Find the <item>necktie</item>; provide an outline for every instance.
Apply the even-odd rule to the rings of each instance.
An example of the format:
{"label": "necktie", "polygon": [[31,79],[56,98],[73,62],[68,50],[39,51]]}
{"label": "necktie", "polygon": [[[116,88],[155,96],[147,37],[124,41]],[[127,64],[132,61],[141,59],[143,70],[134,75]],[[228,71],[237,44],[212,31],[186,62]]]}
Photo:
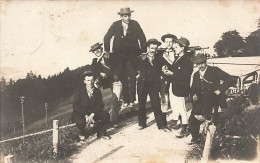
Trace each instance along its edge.
{"label": "necktie", "polygon": [[89,98],[92,98],[93,96],[93,90],[95,89],[91,88],[87,88],[87,92],[89,96]]}
{"label": "necktie", "polygon": [[149,62],[150,62],[152,66],[153,64],[154,56],[152,56],[148,55]]}

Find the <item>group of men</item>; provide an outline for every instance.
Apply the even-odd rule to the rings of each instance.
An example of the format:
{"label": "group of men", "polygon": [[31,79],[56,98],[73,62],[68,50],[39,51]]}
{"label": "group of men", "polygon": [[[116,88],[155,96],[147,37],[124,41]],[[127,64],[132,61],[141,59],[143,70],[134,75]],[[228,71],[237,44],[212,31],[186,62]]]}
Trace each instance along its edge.
{"label": "group of men", "polygon": [[[93,85],[96,77],[103,88],[113,88],[113,83],[121,81],[122,86],[123,107],[133,107],[136,95],[136,80],[137,78],[138,110],[139,129],[142,130],[146,128],[146,111],[145,107],[148,94],[151,102],[151,107],[154,114],[158,129],[163,132],[171,132],[172,129],[178,129],[177,121],[181,119],[181,130],[176,137],[182,138],[188,135],[187,129],[189,125],[192,137],[190,144],[199,143],[199,128],[201,123],[206,120],[210,120],[212,113],[212,108],[216,108],[224,103],[224,94],[233,81],[231,76],[218,68],[206,65],[207,58],[203,53],[199,53],[193,56],[189,51],[190,41],[185,38],[178,38],[172,34],[166,34],[161,37],[164,46],[156,39],[150,39],[147,41],[144,33],[138,22],[131,19],[131,15],[132,11],[128,8],[121,8],[119,14],[122,19],[113,23],[107,32],[104,38],[104,53],[102,43],[97,43],[91,46],[90,52],[94,53],[96,56],[92,63],[92,71],[86,71],[81,76],[83,83],[75,93],[72,117],[76,124],[80,132],[80,137],[86,137],[88,134],[85,129],[87,123],[97,123],[97,138],[110,138],[106,131],[109,120],[109,114],[103,110],[104,106],[100,90]],[[187,97],[191,97],[193,108],[190,117],[188,117],[185,101]],[[172,110],[171,119],[173,123],[170,127],[167,124],[166,114],[169,105]],[[191,86],[190,86],[194,63],[198,67],[199,71],[195,72]],[[112,54],[110,51],[110,41],[114,36]]]}

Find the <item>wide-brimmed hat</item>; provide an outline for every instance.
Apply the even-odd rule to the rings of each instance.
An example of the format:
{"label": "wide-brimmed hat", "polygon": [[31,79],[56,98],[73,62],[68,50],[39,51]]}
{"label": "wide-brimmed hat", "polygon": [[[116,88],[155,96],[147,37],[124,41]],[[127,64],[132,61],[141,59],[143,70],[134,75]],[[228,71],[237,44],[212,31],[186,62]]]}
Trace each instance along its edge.
{"label": "wide-brimmed hat", "polygon": [[161,39],[164,43],[165,42],[165,38],[173,38],[171,39],[176,40],[178,38],[174,35],[169,33],[164,35],[161,37]]}
{"label": "wide-brimmed hat", "polygon": [[89,52],[93,52],[97,49],[101,47],[103,44],[104,43],[97,43],[93,45],[92,45],[90,50],[89,51]]}
{"label": "wide-brimmed hat", "polygon": [[125,7],[127,8],[121,8],[119,13],[118,11],[119,16],[120,15],[123,15],[132,13],[133,12],[135,11],[131,11],[129,7]]}
{"label": "wide-brimmed hat", "polygon": [[83,81],[85,77],[88,76],[94,76],[95,78],[95,74],[91,71],[87,71],[83,72],[80,76],[80,77]]}
{"label": "wide-brimmed hat", "polygon": [[161,45],[161,41],[160,43],[157,39],[151,38],[153,39],[149,39],[146,44],[146,46],[149,46],[151,44],[157,44],[159,47]]}
{"label": "wide-brimmed hat", "polygon": [[207,61],[207,56],[206,55],[202,53],[199,53],[195,55],[192,60],[193,63],[198,64],[203,63]]}
{"label": "wide-brimmed hat", "polygon": [[174,41],[180,44],[184,47],[188,47],[190,44],[189,40],[183,37],[181,37],[181,38]]}

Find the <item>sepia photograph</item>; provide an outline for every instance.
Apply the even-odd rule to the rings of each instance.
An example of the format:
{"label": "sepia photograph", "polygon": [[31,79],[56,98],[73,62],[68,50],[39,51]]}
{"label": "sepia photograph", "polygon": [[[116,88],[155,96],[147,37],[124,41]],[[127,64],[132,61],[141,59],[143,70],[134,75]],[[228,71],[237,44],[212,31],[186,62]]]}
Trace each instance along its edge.
{"label": "sepia photograph", "polygon": [[260,0],[107,0],[0,0],[0,163],[29,163],[34,162],[53,163],[57,162],[64,163],[213,163],[260,163]]}

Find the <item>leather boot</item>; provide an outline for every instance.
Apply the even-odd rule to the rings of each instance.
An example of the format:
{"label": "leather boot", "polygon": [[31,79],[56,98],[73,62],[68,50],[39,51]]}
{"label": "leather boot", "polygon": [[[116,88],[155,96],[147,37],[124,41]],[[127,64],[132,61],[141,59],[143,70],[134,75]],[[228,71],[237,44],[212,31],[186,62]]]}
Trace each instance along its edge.
{"label": "leather boot", "polygon": [[173,122],[170,126],[171,129],[178,130],[179,129],[179,125],[177,123],[178,121],[177,120],[173,120]]}
{"label": "leather boot", "polygon": [[187,136],[186,132],[187,134],[187,124],[183,124],[185,125],[181,125],[181,129],[180,133],[179,133],[175,136],[178,138],[182,138]]}

